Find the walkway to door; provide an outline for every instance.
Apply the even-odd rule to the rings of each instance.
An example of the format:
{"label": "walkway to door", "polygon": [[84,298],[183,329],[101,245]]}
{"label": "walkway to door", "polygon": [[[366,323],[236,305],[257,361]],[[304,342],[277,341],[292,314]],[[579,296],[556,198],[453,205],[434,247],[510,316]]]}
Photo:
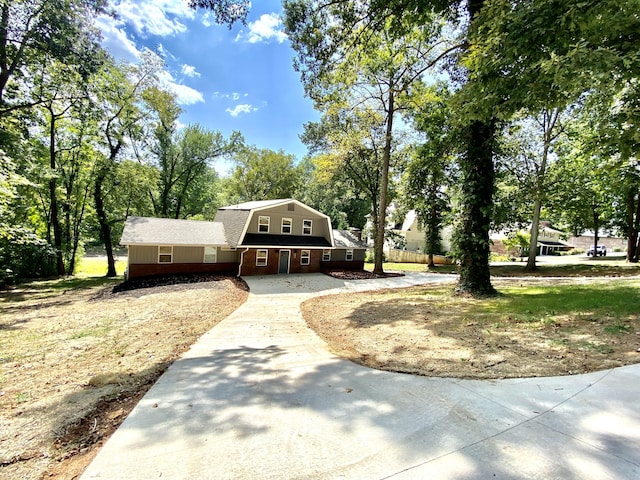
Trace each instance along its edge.
{"label": "walkway to door", "polygon": [[362,290],[447,280],[442,276],[425,274],[371,281],[340,281],[318,274],[247,277],[251,292],[247,302],[203,337],[161,377],[99,453],[82,478],[173,479],[417,479],[640,478],[640,410],[636,407],[640,392],[640,365],[570,377],[478,381],[419,377],[369,369],[334,356],[301,319],[300,303],[309,296],[345,290]]}

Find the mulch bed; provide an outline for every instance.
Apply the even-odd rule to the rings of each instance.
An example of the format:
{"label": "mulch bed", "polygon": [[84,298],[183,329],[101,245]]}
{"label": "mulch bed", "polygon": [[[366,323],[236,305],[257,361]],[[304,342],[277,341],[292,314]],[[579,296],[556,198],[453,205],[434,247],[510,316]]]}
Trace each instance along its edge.
{"label": "mulch bed", "polygon": [[123,282],[113,287],[112,293],[116,293],[139,289],[173,285],[182,284],[188,284],[208,282],[214,282],[226,280],[231,280],[240,290],[248,291],[249,289],[245,282],[236,276],[217,274],[175,274],[173,275],[163,275],[131,279]]}
{"label": "mulch bed", "polygon": [[327,270],[322,272],[327,275],[338,279],[349,280],[354,280],[375,279],[382,278],[401,277],[405,274],[397,273],[391,273],[377,274],[372,272],[361,270],[356,271],[346,270]]}

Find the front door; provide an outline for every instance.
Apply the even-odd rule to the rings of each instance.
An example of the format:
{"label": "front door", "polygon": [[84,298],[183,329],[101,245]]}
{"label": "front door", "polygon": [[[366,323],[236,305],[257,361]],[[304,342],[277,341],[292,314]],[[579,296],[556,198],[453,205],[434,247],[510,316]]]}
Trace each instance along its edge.
{"label": "front door", "polygon": [[281,250],[279,253],[279,266],[278,273],[281,274],[285,274],[289,273],[289,265],[290,251],[288,250]]}

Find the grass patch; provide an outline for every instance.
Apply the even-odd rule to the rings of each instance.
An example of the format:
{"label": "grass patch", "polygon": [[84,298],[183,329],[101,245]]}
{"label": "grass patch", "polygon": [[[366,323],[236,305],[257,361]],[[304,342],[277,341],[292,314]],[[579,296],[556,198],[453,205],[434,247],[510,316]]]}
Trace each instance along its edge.
{"label": "grass patch", "polygon": [[[76,269],[76,277],[91,277],[106,276],[108,265],[106,257],[89,257],[85,256],[80,261]],[[126,260],[116,260],[116,272],[118,276],[123,276],[127,266]]]}
{"label": "grass patch", "polygon": [[[383,271],[404,272],[419,272],[452,273],[457,273],[457,267],[454,265],[437,265],[430,270],[426,264],[410,263],[397,263],[385,262],[383,265]],[[373,271],[374,267],[374,263],[365,263],[364,268],[369,271]]]}
{"label": "grass patch", "polygon": [[618,325],[620,320],[636,314],[640,311],[640,297],[639,292],[640,282],[597,283],[584,285],[530,286],[520,286],[500,287],[501,296],[496,298],[482,300],[477,303],[477,313],[485,315],[490,314],[505,319],[519,318],[526,322],[552,322],[569,315],[576,317],[605,320],[613,325]]}
{"label": "grass patch", "polygon": [[592,281],[588,283],[569,283],[565,280],[534,280],[525,282],[501,278],[495,283],[501,295],[488,298],[475,298],[455,295],[452,286],[424,286],[398,290],[333,295],[311,299],[303,304],[303,313],[307,322],[335,351],[357,362],[376,368],[435,376],[486,378],[550,376],[580,373],[640,362],[636,332],[640,331],[640,280]]}
{"label": "grass patch", "polygon": [[[490,269],[492,277],[577,277],[622,276],[640,276],[640,264],[630,264],[622,260],[592,260],[582,262],[552,265],[539,265],[535,272],[525,272],[526,262],[517,262],[506,265],[492,265]],[[457,265],[437,265],[428,269],[427,264],[399,263],[393,263],[387,262],[383,264],[384,271],[415,272],[424,272],[454,274],[458,273]],[[373,271],[373,263],[365,263],[365,270]]]}

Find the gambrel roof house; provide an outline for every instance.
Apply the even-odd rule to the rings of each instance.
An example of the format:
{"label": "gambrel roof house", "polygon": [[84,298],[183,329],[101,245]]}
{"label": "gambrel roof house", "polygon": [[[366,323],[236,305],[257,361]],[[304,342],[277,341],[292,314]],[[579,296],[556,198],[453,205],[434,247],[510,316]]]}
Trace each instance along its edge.
{"label": "gambrel roof house", "polygon": [[332,229],[329,217],[294,199],[280,199],[250,202],[219,208],[213,222],[139,217],[127,218],[120,243],[128,248],[127,278],[173,273],[204,273],[219,272],[249,275],[317,272],[336,268],[358,270],[363,269],[366,245],[349,231]]}

